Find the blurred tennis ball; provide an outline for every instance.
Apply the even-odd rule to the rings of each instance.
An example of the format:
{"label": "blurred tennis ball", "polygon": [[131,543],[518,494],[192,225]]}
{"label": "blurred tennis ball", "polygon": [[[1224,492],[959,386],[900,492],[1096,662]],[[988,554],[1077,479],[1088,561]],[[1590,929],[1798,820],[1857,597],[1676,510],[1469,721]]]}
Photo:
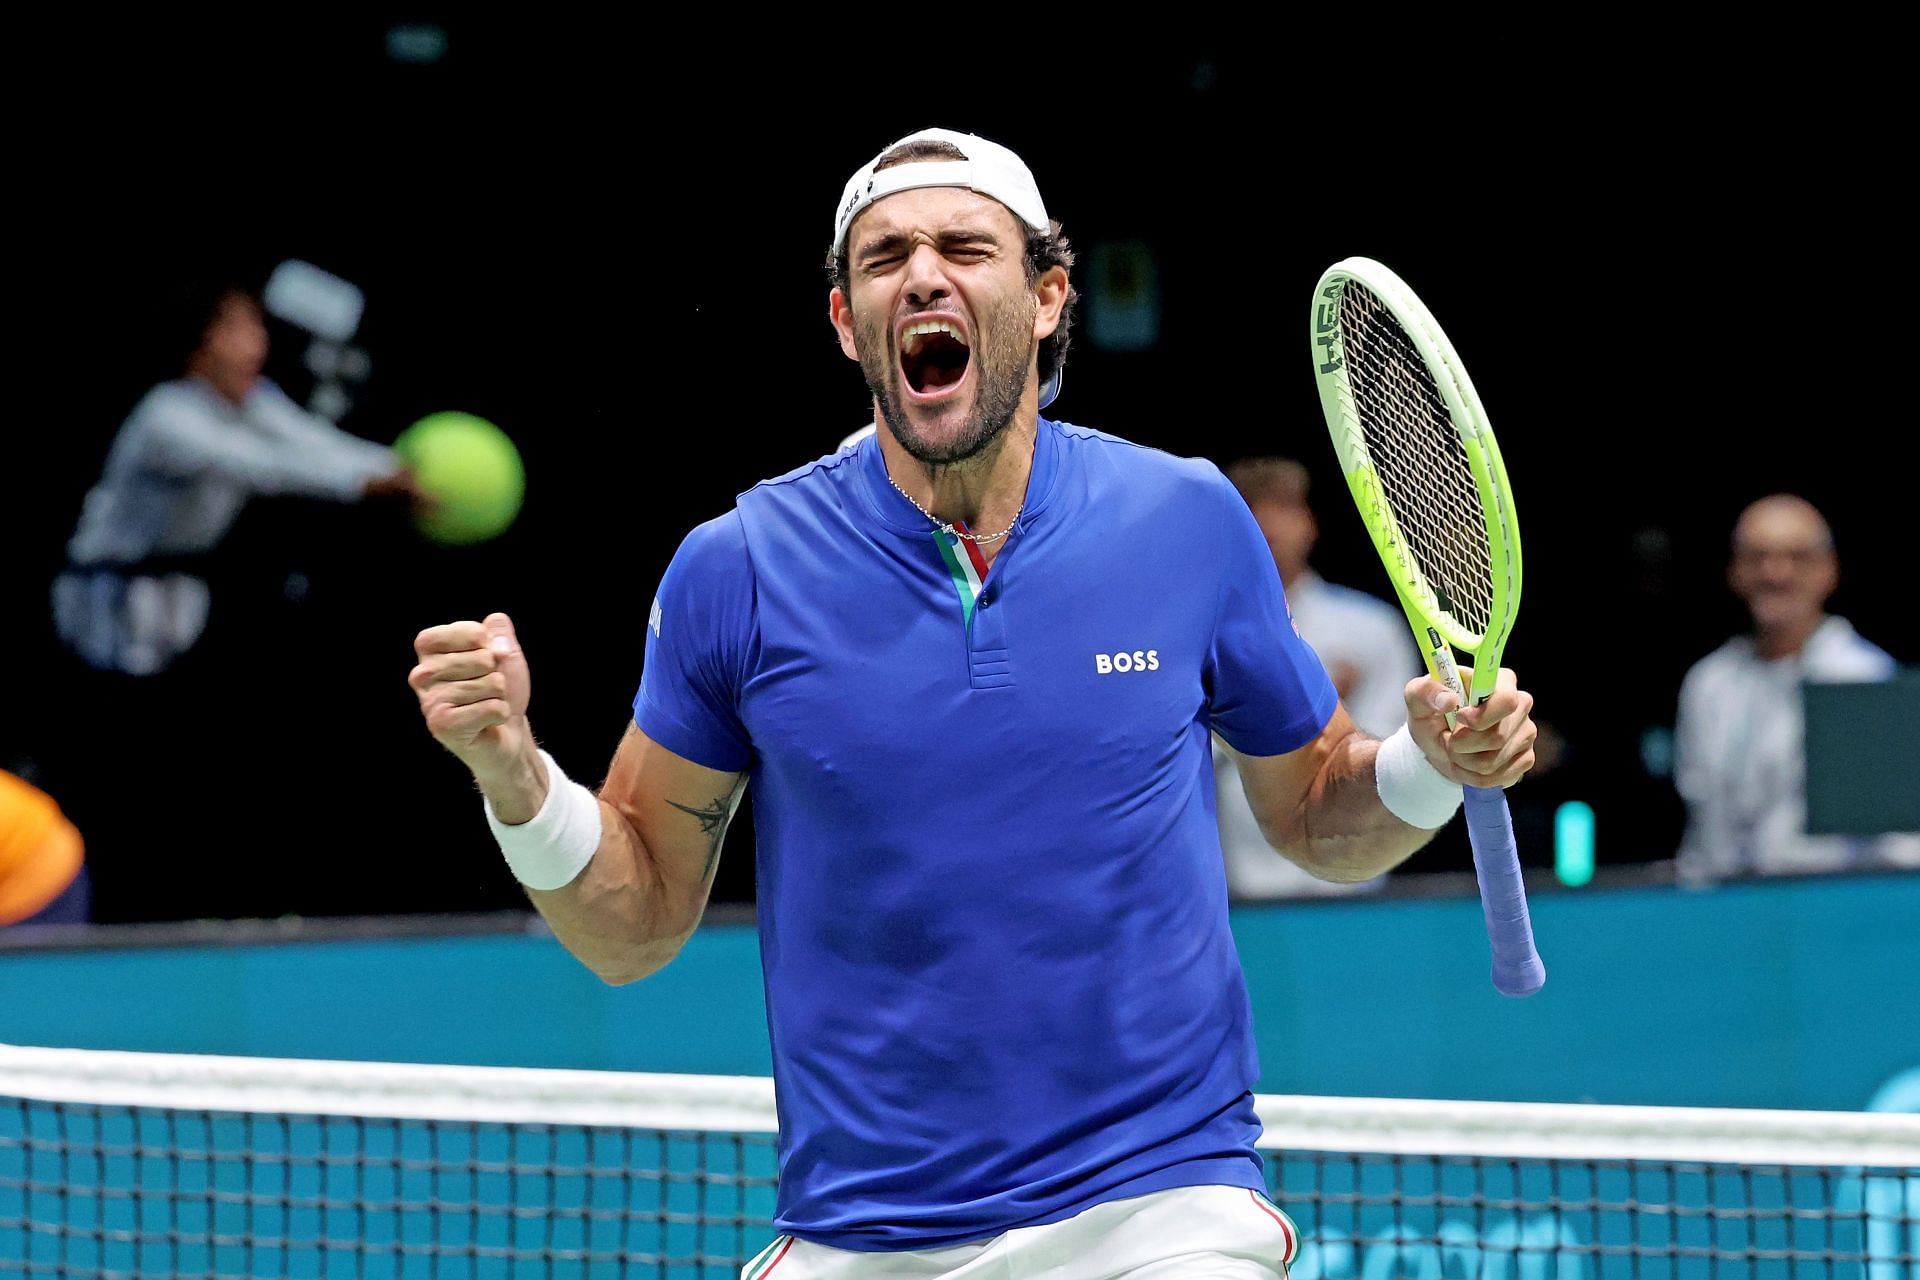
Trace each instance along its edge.
{"label": "blurred tennis ball", "polygon": [[413,521],[422,534],[435,541],[454,545],[478,543],[500,535],[513,523],[523,503],[525,480],[523,461],[511,440],[497,425],[477,416],[459,412],[441,412],[426,416],[403,431],[392,446],[413,471],[416,484],[438,504],[433,509],[417,512]]}

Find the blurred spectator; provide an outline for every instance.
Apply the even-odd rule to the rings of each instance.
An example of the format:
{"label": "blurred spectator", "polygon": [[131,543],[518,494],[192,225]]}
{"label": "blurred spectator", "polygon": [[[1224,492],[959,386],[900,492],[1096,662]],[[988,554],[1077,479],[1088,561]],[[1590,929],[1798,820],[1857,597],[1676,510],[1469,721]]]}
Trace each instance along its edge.
{"label": "blurred spectator", "polygon": [[83,844],[78,831],[47,793],[6,771],[0,771],[0,927],[20,923],[78,923],[87,920],[87,886],[83,863]]}
{"label": "blurred spectator", "polygon": [[302,410],[262,374],[270,343],[259,303],[246,289],[226,283],[200,283],[168,299],[174,328],[161,355],[185,374],[150,389],[119,428],[98,479],[87,495],[51,592],[57,642],[78,659],[47,675],[58,694],[46,696],[27,750],[86,842],[94,918],[109,921],[252,914],[269,879],[287,879],[285,869],[260,859],[262,842],[281,857],[294,841],[275,831],[290,781],[308,774],[305,743],[282,743],[260,751],[245,701],[258,676],[298,679],[301,672],[256,669],[288,637],[274,634],[266,647],[227,617],[246,618],[237,570],[253,550],[224,546],[244,507],[257,494],[352,502],[375,497],[418,498],[410,475],[392,452]]}
{"label": "blurred spectator", "polygon": [[[1305,467],[1289,458],[1261,457],[1236,460],[1224,471],[1248,503],[1272,551],[1297,628],[1321,658],[1351,716],[1362,730],[1378,738],[1391,734],[1405,721],[1404,686],[1425,670],[1401,610],[1368,594],[1325,582],[1308,564],[1319,531],[1309,503],[1309,476]],[[1342,894],[1378,887],[1378,879],[1355,886],[1318,880],[1278,854],[1260,833],[1230,755],[1216,740],[1214,750],[1218,813],[1230,891],[1237,899]]]}
{"label": "blurred spectator", "polygon": [[1752,634],[1734,637],[1692,667],[1682,684],[1675,738],[1675,779],[1689,816],[1678,859],[1680,877],[1698,883],[1739,875],[1829,871],[1880,866],[1920,866],[1920,838],[1807,836],[1801,682],[1881,681],[1892,677],[1896,664],[1888,654],[1859,636],[1846,620],[1823,609],[1837,585],[1838,562],[1829,526],[1817,508],[1798,496],[1779,494],[1757,500],[1742,513],[1734,531],[1728,581],[1752,614]]}
{"label": "blurred spectator", "polygon": [[204,566],[253,494],[296,494],[349,502],[380,495],[416,496],[409,474],[389,450],[343,431],[298,407],[262,374],[269,338],[257,300],[240,286],[191,290],[181,301],[179,338],[187,376],[152,388],[118,430],[101,476],[86,497],[76,532],[67,546],[68,568],[54,580],[53,603],[57,632],[67,646],[95,668],[145,677],[165,670],[196,644],[207,623],[212,601]]}

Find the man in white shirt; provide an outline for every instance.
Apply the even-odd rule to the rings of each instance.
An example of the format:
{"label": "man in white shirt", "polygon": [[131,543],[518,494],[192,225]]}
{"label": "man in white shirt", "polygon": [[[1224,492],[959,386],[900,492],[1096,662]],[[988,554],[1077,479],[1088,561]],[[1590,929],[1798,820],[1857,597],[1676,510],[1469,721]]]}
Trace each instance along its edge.
{"label": "man in white shirt", "polygon": [[[1355,723],[1369,735],[1385,738],[1405,721],[1404,685],[1425,672],[1401,610],[1365,593],[1326,582],[1308,564],[1319,531],[1309,503],[1309,474],[1304,466],[1288,458],[1260,457],[1237,460],[1224,471],[1249,505],[1272,551],[1296,626],[1321,659]],[[1258,829],[1234,765],[1216,741],[1214,759],[1219,824],[1231,895],[1240,899],[1340,895],[1378,888],[1379,879],[1352,885],[1319,880],[1275,853]]]}
{"label": "man in white shirt", "polygon": [[1734,532],[1728,583],[1751,611],[1753,632],[1732,638],[1694,665],[1683,682],[1676,728],[1675,778],[1689,815],[1677,862],[1682,879],[1700,884],[1742,874],[1781,874],[1920,865],[1920,836],[1872,838],[1806,835],[1804,734],[1801,682],[1882,681],[1894,675],[1891,656],[1858,635],[1845,619],[1824,612],[1837,583],[1838,564],[1830,529],[1820,512],[1801,497],[1779,494],[1760,499],[1742,512]]}

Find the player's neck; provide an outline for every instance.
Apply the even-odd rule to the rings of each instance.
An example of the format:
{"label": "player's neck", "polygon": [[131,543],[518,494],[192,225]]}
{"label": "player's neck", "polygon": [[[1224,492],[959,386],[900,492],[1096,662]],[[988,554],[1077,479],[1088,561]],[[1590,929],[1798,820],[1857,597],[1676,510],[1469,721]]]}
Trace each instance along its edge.
{"label": "player's neck", "polygon": [[[879,440],[890,477],[911,499],[940,520],[963,524],[969,532],[982,537],[998,533],[1012,524],[1024,504],[1033,460],[1037,423],[1033,413],[1016,413],[1012,421],[981,451],[963,461],[945,465],[925,463],[911,455],[884,429]],[[989,563],[1004,544],[1004,538],[979,544]]]}

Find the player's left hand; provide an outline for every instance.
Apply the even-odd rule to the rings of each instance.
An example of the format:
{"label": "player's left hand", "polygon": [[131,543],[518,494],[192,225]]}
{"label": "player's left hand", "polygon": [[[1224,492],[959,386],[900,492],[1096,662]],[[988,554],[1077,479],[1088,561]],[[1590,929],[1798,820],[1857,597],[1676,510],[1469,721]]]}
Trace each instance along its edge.
{"label": "player's left hand", "polygon": [[[1448,778],[1461,784],[1484,788],[1512,786],[1533,767],[1537,729],[1530,715],[1534,702],[1532,695],[1518,688],[1513,670],[1501,667],[1494,691],[1482,705],[1459,709],[1458,699],[1444,684],[1426,675],[1409,682],[1405,689],[1409,731],[1429,761]],[[1471,687],[1472,669],[1464,666],[1458,669],[1463,686]],[[1445,713],[1457,710],[1454,727],[1449,729]]]}

